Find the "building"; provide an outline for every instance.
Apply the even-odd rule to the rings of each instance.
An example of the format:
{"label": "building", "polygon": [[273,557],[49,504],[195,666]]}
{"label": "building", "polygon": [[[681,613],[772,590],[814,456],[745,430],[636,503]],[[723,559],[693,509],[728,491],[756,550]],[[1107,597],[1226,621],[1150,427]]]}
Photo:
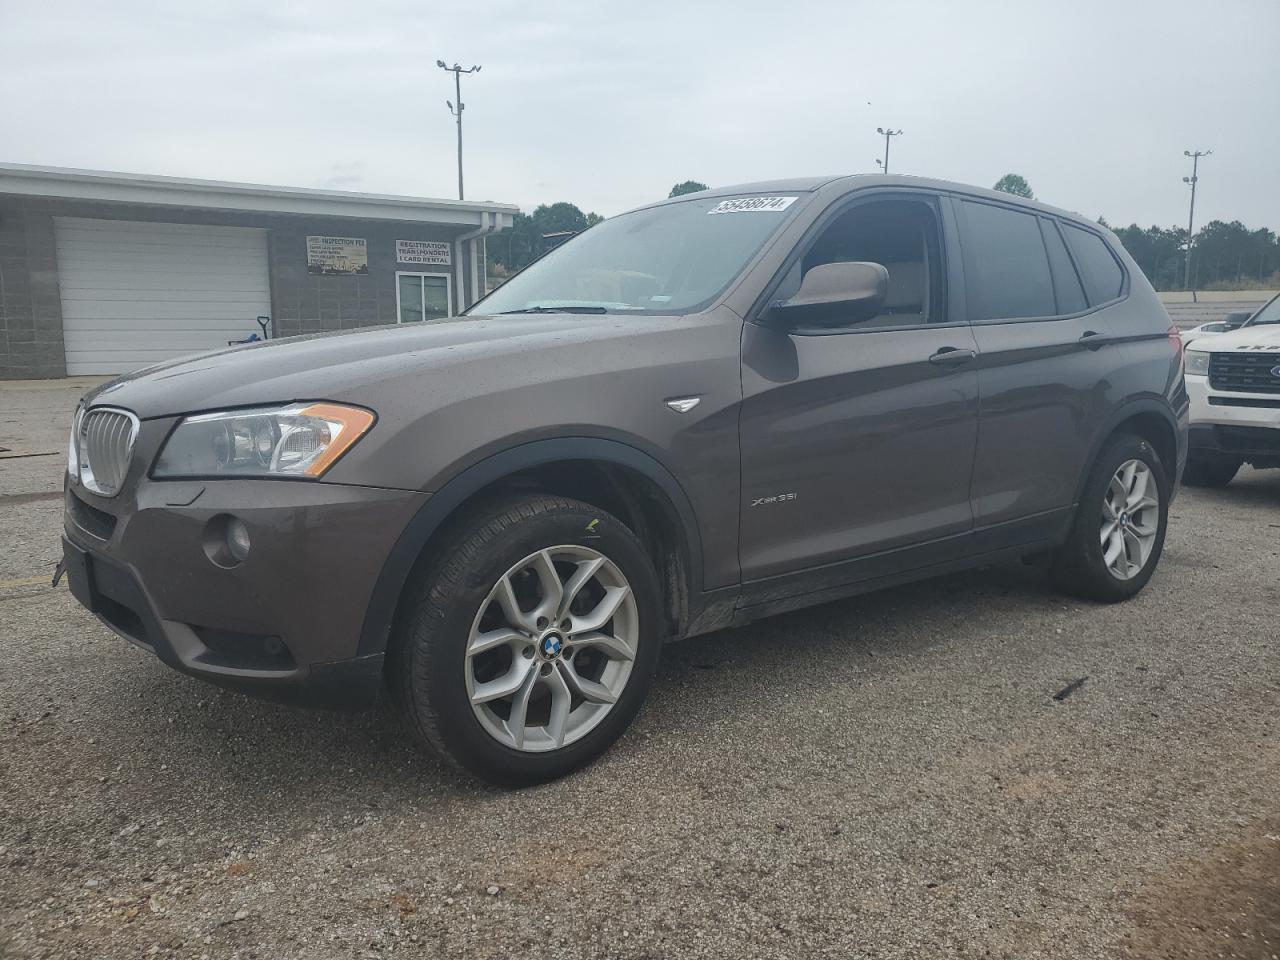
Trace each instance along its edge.
{"label": "building", "polygon": [[278,336],[437,318],[457,312],[479,299],[485,282],[481,237],[510,226],[517,208],[511,204],[429,199],[0,163],[0,380],[120,373],[175,356],[218,348],[260,333],[259,317]]}

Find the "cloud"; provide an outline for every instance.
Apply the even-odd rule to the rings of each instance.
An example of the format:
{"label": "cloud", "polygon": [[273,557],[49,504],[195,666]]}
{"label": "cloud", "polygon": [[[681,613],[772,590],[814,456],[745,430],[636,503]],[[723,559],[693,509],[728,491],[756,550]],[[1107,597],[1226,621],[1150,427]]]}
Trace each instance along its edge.
{"label": "cloud", "polygon": [[355,189],[364,179],[364,172],[365,164],[360,160],[347,162],[335,162],[330,166],[331,174],[323,181],[323,186],[338,189]]}
{"label": "cloud", "polygon": [[874,171],[883,146],[874,129],[886,123],[905,131],[893,144],[893,170],[989,185],[1005,172],[1020,172],[1046,201],[1117,223],[1175,223],[1185,221],[1184,148],[1215,150],[1202,166],[1197,219],[1224,218],[1280,228],[1280,192],[1272,188],[1280,128],[1273,120],[1280,65],[1272,47],[1280,29],[1280,4],[1267,0],[1208,5],[1192,0],[1166,0],[1158,9],[1138,0],[899,2],[824,0],[707,2],[487,2],[441,5],[395,0],[263,4],[238,0],[202,5],[117,0],[113,3],[6,4],[0,10],[0,66],[6,80],[0,113],[6,160],[443,197],[456,195],[455,127],[444,101],[454,98],[452,78],[434,65],[437,58],[484,66],[481,73],[463,78],[465,171],[468,197],[534,204],[566,199],[608,215],[664,195],[672,183],[693,178],[715,185],[793,175]]}

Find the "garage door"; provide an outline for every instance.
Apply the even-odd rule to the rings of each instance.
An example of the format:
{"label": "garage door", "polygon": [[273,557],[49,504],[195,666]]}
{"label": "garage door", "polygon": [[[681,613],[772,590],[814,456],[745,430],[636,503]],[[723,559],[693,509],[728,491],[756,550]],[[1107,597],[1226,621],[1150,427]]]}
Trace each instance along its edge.
{"label": "garage door", "polygon": [[56,218],[56,240],[68,375],[122,373],[166,359],[220,347],[259,331],[255,317],[270,314],[266,231],[249,228],[67,218]]}

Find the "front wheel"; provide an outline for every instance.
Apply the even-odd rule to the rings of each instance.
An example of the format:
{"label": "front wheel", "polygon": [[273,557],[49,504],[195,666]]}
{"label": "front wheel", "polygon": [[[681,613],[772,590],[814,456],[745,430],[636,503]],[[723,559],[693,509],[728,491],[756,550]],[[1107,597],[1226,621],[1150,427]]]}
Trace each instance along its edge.
{"label": "front wheel", "polygon": [[425,742],[436,752],[490,782],[514,787],[553,779],[587,764],[617,739],[637,712],[657,666],[661,637],[661,604],[654,570],[638,538],[616,518],[585,503],[557,497],[532,496],[497,504],[462,523],[423,579],[396,634],[390,678],[402,710]]}
{"label": "front wheel", "polygon": [[1158,564],[1166,534],[1169,494],[1169,484],[1160,458],[1148,440],[1124,434],[1110,441],[1096,460],[1087,479],[1068,540],[1056,553],[1052,574],[1062,590],[1094,600],[1116,602],[1136,595],[1147,583]]}

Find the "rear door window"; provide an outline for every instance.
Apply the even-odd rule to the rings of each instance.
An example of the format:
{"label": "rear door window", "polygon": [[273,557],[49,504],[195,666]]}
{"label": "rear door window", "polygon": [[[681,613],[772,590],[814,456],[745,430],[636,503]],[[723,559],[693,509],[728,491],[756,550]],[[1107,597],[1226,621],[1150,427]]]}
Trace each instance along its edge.
{"label": "rear door window", "polygon": [[1037,216],[1000,206],[965,200],[957,204],[961,208],[960,229],[969,320],[981,320],[1050,317],[1057,313],[1048,259]]}
{"label": "rear door window", "polygon": [[1052,272],[1059,314],[1071,314],[1085,310],[1088,304],[1078,275],[1056,226],[1051,220],[1040,219]]}
{"label": "rear door window", "polygon": [[1093,306],[1119,298],[1122,289],[1124,276],[1122,269],[1106,243],[1099,235],[1065,223],[1067,241],[1080,269],[1088,299]]}

